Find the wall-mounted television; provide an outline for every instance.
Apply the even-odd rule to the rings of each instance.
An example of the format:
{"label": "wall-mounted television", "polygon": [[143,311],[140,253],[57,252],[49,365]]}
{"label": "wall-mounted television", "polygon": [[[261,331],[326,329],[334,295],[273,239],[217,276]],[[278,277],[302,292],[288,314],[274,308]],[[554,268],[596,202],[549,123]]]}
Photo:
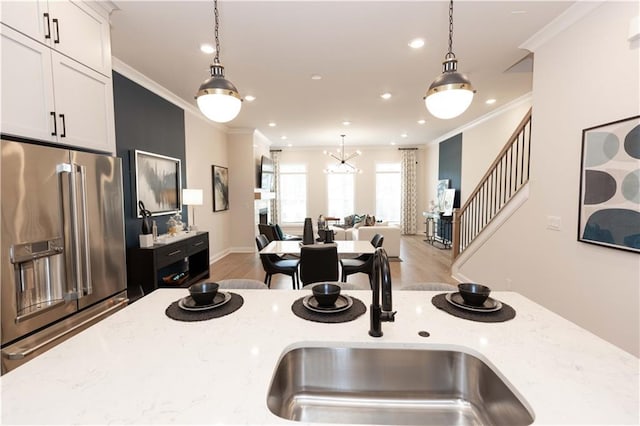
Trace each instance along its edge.
{"label": "wall-mounted television", "polygon": [[261,158],[260,175],[260,189],[270,192],[274,192],[275,188],[275,166],[273,162],[270,158],[263,155]]}

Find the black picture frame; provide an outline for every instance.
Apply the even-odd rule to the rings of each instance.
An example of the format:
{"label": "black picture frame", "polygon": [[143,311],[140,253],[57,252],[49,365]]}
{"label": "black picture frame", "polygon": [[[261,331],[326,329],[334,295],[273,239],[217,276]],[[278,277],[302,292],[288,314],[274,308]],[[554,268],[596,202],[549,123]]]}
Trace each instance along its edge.
{"label": "black picture frame", "polygon": [[176,213],[182,211],[181,194],[181,163],[180,159],[138,150],[133,151],[135,174],[135,202],[133,207],[137,218],[142,218],[138,204],[141,200],[144,204],[145,209],[150,211],[153,216],[163,215]]}
{"label": "black picture frame", "polygon": [[224,211],[229,209],[229,186],[228,167],[213,165],[212,168],[213,208],[214,212]]}
{"label": "black picture frame", "polygon": [[578,227],[577,241],[640,253],[640,115],[584,129],[582,135]]}

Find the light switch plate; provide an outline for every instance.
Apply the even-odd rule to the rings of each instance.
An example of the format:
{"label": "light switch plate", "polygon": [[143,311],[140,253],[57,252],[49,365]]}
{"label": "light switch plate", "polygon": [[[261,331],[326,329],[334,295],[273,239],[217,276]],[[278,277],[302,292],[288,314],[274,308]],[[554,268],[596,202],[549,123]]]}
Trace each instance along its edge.
{"label": "light switch plate", "polygon": [[558,231],[562,230],[561,229],[561,217],[557,216],[547,216],[547,229]]}

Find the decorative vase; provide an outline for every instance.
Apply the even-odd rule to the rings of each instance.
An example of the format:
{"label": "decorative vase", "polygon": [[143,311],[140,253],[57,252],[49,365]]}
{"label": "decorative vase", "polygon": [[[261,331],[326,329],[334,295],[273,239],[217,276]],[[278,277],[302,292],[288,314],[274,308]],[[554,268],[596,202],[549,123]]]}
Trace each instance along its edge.
{"label": "decorative vase", "polygon": [[152,234],[152,222],[150,216],[146,216],[142,218],[142,225],[141,232],[143,235],[147,235]]}
{"label": "decorative vase", "polygon": [[312,219],[310,218],[305,218],[303,233],[303,244],[305,245],[312,244],[314,243],[314,239],[312,223]]}

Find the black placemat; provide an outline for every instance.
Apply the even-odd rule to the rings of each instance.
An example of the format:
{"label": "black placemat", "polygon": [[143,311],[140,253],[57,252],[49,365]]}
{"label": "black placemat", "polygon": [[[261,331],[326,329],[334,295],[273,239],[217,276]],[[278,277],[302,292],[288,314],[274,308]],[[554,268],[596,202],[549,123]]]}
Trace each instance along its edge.
{"label": "black placemat", "polygon": [[230,292],[231,300],[218,308],[202,311],[188,311],[181,309],[178,305],[179,300],[173,302],[170,306],[166,308],[165,313],[169,318],[180,321],[190,322],[207,320],[224,316],[232,313],[241,308],[245,300],[238,294]]}
{"label": "black placemat", "polygon": [[311,321],[325,323],[339,323],[348,322],[354,320],[366,312],[366,307],[363,302],[353,296],[349,296],[353,301],[353,305],[348,309],[342,312],[334,313],[321,313],[312,311],[306,308],[303,304],[304,297],[296,300],[292,305],[291,309],[296,316]]}
{"label": "black placemat", "polygon": [[454,306],[445,299],[446,293],[435,295],[431,300],[433,305],[442,310],[454,316],[472,321],[483,322],[503,322],[515,318],[516,312],[511,306],[501,301],[503,307],[499,310],[494,312],[486,312],[488,313],[470,311]]}

